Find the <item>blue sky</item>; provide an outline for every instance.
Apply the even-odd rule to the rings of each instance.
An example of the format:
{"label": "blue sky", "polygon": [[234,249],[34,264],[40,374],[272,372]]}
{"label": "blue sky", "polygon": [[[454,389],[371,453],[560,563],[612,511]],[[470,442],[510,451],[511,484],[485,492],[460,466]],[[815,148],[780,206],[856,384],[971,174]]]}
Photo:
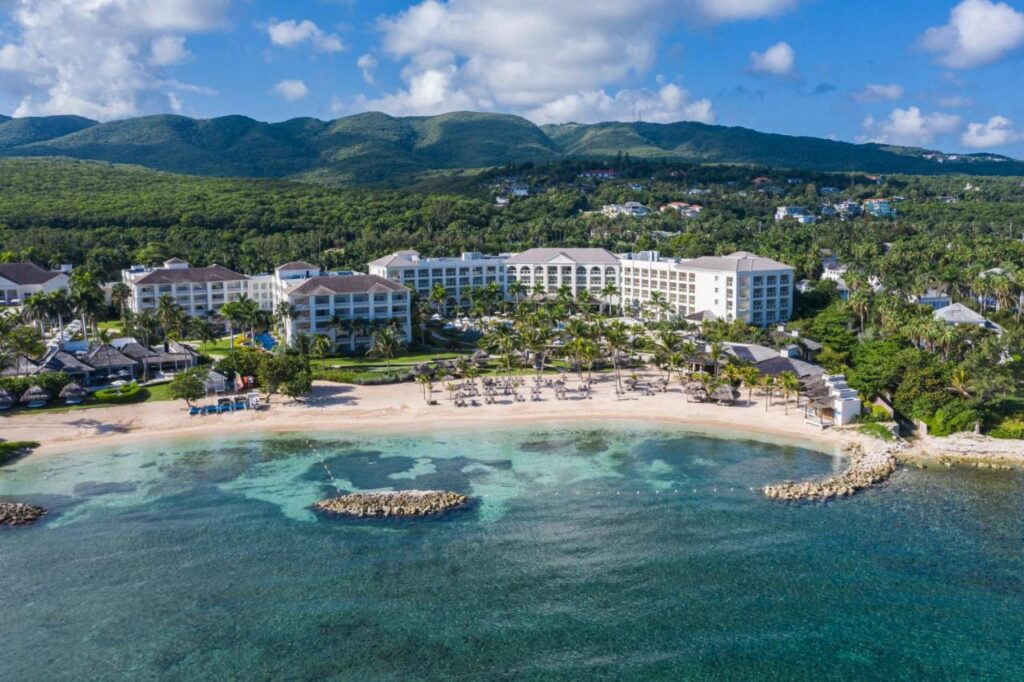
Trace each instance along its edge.
{"label": "blue sky", "polygon": [[283,2],[268,0],[0,0],[0,113],[17,116],[73,113],[104,120],[171,111],[201,118],[240,113],[270,122],[304,115],[326,119],[371,109],[402,115],[469,109],[518,113],[538,122],[618,120],[696,120],[783,133],[925,146],[954,151],[991,151],[1024,158],[1024,95],[1020,87],[1024,53],[1024,0],[900,0],[631,0],[315,0]]}

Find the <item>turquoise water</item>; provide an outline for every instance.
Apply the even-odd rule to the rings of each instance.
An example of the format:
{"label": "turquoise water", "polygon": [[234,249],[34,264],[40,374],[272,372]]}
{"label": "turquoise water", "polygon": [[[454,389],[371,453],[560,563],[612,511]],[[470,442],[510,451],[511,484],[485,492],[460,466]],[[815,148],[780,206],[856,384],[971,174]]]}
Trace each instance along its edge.
{"label": "turquoise water", "polygon": [[[42,525],[0,531],[0,678],[5,680],[296,679],[907,679],[1024,679],[1024,476],[1002,472],[902,470],[886,485],[847,501],[824,505],[771,504],[750,489],[770,481],[826,474],[840,465],[833,457],[794,447],[706,438],[665,428],[576,427],[376,437],[346,434],[184,442],[30,457],[0,471],[0,498],[42,503],[53,511]],[[324,520],[311,515],[307,505],[334,492],[328,468],[342,490],[445,487],[474,495],[474,507],[441,520]]]}

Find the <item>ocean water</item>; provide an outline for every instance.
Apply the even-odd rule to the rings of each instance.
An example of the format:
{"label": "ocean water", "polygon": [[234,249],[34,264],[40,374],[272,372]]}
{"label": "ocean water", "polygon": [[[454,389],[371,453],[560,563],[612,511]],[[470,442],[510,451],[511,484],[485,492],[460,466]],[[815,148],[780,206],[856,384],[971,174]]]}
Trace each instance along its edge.
{"label": "ocean water", "polygon": [[[547,425],[533,428],[376,437],[342,433],[156,443],[26,458],[0,471],[0,497],[44,504],[52,514],[32,528],[0,529],[0,680],[221,680],[594,679],[639,680],[1024,679],[1024,475],[1004,472],[902,469],[888,484],[846,501],[795,506],[767,501],[753,490],[767,482],[826,474],[842,465],[829,455],[789,446],[704,437],[664,427]],[[337,491],[441,487],[473,495],[472,507],[439,520],[334,520],[315,517],[307,506]]]}

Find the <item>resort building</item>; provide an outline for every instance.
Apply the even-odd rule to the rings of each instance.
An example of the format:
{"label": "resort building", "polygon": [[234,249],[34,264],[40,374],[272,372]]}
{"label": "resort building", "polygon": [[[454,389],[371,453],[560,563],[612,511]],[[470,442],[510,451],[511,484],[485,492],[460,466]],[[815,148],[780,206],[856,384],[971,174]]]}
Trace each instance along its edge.
{"label": "resort building", "polygon": [[869,199],[864,202],[863,209],[866,213],[876,218],[890,218],[896,216],[896,209],[892,201],[885,199]]}
{"label": "resort building", "polygon": [[48,293],[62,289],[67,290],[69,286],[69,278],[70,266],[66,266],[58,271],[50,271],[31,263],[0,263],[0,305],[11,305],[23,303],[26,297],[38,293]]}
{"label": "resort building", "polygon": [[568,286],[574,297],[587,290],[594,298],[600,298],[602,291],[608,284],[619,286],[620,259],[607,250],[598,248],[535,248],[508,257],[505,261],[507,283],[519,282],[529,290],[539,288],[548,293],[553,293],[563,286]]}
{"label": "resort building", "polygon": [[237,300],[244,295],[253,298],[250,294],[250,277],[216,264],[205,267],[191,267],[189,262],[176,258],[165,261],[162,268],[150,268],[135,266],[122,271],[122,280],[132,289],[128,304],[132,312],[155,311],[162,296],[169,295],[189,316],[202,317],[214,314],[226,303]]}
{"label": "resort building", "polygon": [[649,208],[638,202],[631,201],[623,204],[611,204],[603,206],[601,210],[603,214],[609,217],[618,217],[623,216],[637,218],[645,217],[651,212]]}
{"label": "resort building", "polygon": [[487,255],[476,252],[465,252],[458,258],[422,258],[418,252],[410,250],[397,252],[371,262],[368,268],[369,273],[400,284],[418,293],[421,298],[427,299],[436,284],[442,285],[456,305],[465,307],[470,304],[473,290],[493,283],[498,285],[504,294],[507,289],[504,264],[506,259],[501,256]]}
{"label": "resort building", "polygon": [[790,266],[746,252],[738,252],[722,257],[708,256],[691,259],[661,258],[657,251],[623,255],[620,288],[623,305],[642,315],[657,317],[680,318],[709,313],[718,319],[729,321],[738,319],[754,325],[763,326],[788,320],[792,311],[794,269]]}
{"label": "resort building", "polygon": [[338,344],[351,350],[368,345],[376,327],[394,322],[406,341],[411,339],[411,292],[405,286],[376,275],[350,274],[317,275],[303,280],[291,280],[282,298],[294,307],[294,317],[285,320],[285,343],[290,346],[298,334],[325,334]]}

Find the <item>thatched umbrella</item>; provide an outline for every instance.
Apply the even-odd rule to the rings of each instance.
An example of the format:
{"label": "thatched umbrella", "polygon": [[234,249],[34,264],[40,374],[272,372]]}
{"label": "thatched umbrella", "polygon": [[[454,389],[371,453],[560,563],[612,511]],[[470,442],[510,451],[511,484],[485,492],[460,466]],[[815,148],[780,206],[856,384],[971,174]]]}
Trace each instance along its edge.
{"label": "thatched umbrella", "polygon": [[84,400],[88,393],[77,383],[73,382],[64,386],[59,395],[60,399],[64,400],[66,404],[80,404]]}
{"label": "thatched umbrella", "polygon": [[39,407],[43,405],[51,399],[52,395],[39,386],[33,386],[22,395],[20,401],[30,407]]}
{"label": "thatched umbrella", "polygon": [[0,410],[5,410],[11,408],[15,402],[14,398],[12,396],[6,389],[0,388]]}
{"label": "thatched umbrella", "polygon": [[717,387],[711,394],[711,398],[720,404],[727,405],[733,404],[739,397],[739,391],[727,384],[724,384]]}
{"label": "thatched umbrella", "polygon": [[482,350],[478,350],[473,353],[471,358],[473,362],[479,366],[485,366],[490,359],[489,354]]}
{"label": "thatched umbrella", "polygon": [[707,390],[702,384],[701,387],[693,392],[690,396],[691,401],[696,402],[700,402],[702,403],[707,401],[709,395]]}
{"label": "thatched umbrella", "polygon": [[706,395],[706,389],[705,385],[701,382],[697,381],[690,381],[683,388],[685,394],[692,395],[699,391],[704,391]]}

